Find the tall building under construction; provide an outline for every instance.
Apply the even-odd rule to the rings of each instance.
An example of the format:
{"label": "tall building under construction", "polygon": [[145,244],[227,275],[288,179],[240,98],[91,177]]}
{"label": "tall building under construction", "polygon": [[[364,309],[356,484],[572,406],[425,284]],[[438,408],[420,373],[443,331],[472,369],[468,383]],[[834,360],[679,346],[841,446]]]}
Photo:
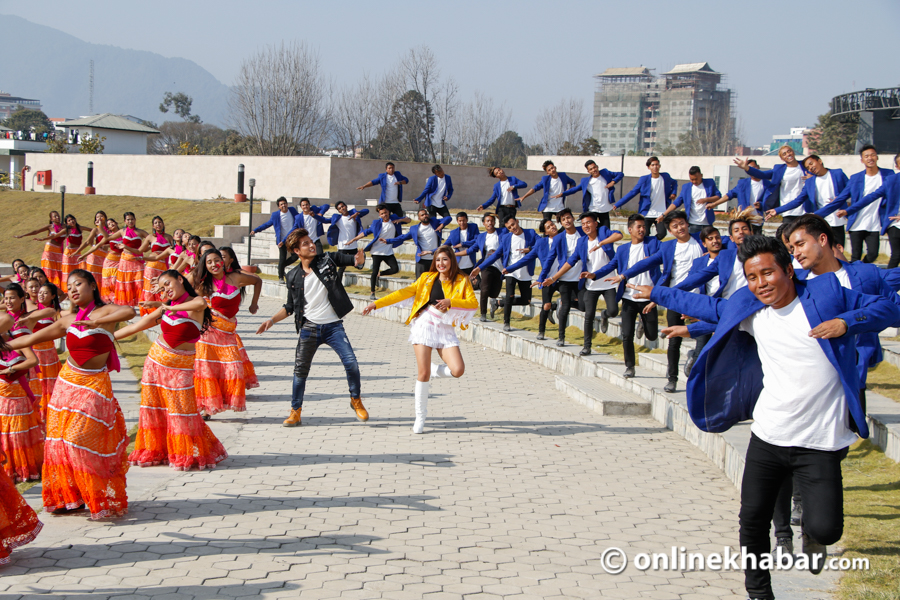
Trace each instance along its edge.
{"label": "tall building under construction", "polygon": [[687,138],[692,138],[698,147],[698,153],[713,154],[729,151],[734,138],[735,120],[733,105],[736,94],[727,88],[718,88],[724,81],[723,74],[716,72],[706,63],[677,64],[672,70],[656,77],[647,67],[611,68],[596,76],[597,84],[594,101],[593,135],[600,143],[605,154],[652,154],[658,145],[675,145]]}

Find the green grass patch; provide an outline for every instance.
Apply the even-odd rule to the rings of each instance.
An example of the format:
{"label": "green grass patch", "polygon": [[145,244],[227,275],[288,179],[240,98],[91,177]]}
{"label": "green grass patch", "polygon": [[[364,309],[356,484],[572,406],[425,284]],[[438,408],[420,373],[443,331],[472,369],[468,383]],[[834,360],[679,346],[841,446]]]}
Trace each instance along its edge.
{"label": "green grass patch", "polygon": [[867,388],[875,392],[900,403],[900,369],[885,361],[883,361],[873,369],[869,369],[867,380]]}
{"label": "green grass patch", "polygon": [[151,347],[152,343],[142,331],[132,336],[123,339],[118,342],[118,348],[119,356],[126,361],[131,371],[138,381],[142,380],[143,366],[145,361]]}

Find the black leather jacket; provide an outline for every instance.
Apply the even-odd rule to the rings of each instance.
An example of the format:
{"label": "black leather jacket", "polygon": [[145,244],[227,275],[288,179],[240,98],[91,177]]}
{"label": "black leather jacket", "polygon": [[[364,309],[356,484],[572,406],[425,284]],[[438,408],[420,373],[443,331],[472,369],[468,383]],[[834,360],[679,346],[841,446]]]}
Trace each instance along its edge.
{"label": "black leather jacket", "polygon": [[[327,291],[329,301],[336,314],[341,318],[353,310],[353,305],[337,273],[338,267],[355,266],[355,257],[349,254],[333,253],[325,253],[317,256],[310,267],[325,287]],[[306,320],[304,316],[305,305],[304,290],[304,271],[301,264],[287,274],[286,283],[288,290],[288,297],[284,307],[288,315],[294,314],[296,329],[298,333]]]}

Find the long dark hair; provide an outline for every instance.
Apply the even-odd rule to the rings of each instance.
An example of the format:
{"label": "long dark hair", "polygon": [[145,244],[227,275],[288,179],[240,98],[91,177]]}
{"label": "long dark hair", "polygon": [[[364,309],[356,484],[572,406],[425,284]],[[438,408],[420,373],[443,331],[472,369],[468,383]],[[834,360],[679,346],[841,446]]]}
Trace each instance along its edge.
{"label": "long dark hair", "polygon": [[[176,280],[180,280],[187,294],[192,298],[198,296],[198,295],[194,288],[182,274],[174,270],[167,270],[158,277],[168,277]],[[203,319],[201,329],[201,333],[205,332],[212,325],[212,312],[208,305],[203,312]],[[171,305],[174,300],[170,300],[166,305]]]}
{"label": "long dark hair", "polygon": [[206,268],[206,260],[208,256],[215,255],[224,261],[222,254],[219,250],[215,249],[205,251],[198,261],[194,271],[195,275],[194,279],[198,284],[198,288],[207,296],[211,295],[215,292],[214,279],[214,275]]}
{"label": "long dark hair", "polygon": [[83,269],[75,269],[69,274],[68,278],[77,277],[87,282],[91,285],[93,293],[93,301],[96,307],[104,306],[105,304],[101,297],[99,288],[92,274]]}
{"label": "long dark hair", "polygon": [[454,282],[457,276],[461,272],[456,257],[452,248],[447,245],[442,245],[434,251],[432,263],[429,272],[437,273],[436,262],[435,260],[439,254],[446,254],[450,260],[450,269],[448,275],[450,282]]}
{"label": "long dark hair", "polygon": [[64,216],[63,223],[67,231],[67,235],[71,233],[72,230],[69,228],[68,223],[69,218],[73,219],[75,223],[74,230],[80,233],[81,229],[76,217],[71,213]]}
{"label": "long dark hair", "polygon": [[39,289],[47,288],[51,292],[52,298],[50,306],[54,308],[57,312],[61,311],[61,306],[59,300],[59,292],[57,287],[51,282],[48,282],[42,285],[41,285]]}
{"label": "long dark hair", "polygon": [[56,216],[59,216],[59,212],[54,210],[49,212],[49,224],[52,225],[53,225],[52,216],[54,213],[58,215]]}
{"label": "long dark hair", "polygon": [[[231,272],[240,272],[242,268],[232,247],[227,246],[219,249],[220,253],[224,255],[227,253],[232,261],[231,268],[226,274],[226,275]],[[246,288],[242,286],[240,289],[240,294],[242,301],[245,299]]]}

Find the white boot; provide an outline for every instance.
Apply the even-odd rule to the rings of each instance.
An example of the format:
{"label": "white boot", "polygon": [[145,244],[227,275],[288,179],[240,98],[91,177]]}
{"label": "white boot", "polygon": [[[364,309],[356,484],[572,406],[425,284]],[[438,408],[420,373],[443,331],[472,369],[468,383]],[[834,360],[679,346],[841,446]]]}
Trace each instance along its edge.
{"label": "white boot", "polygon": [[413,433],[418,434],[423,433],[425,421],[427,414],[427,408],[430,382],[426,382],[416,381],[415,390],[415,407],[416,419],[413,428]]}
{"label": "white boot", "polygon": [[452,374],[448,366],[444,364],[439,365],[431,362],[431,378],[445,378],[452,377]]}

